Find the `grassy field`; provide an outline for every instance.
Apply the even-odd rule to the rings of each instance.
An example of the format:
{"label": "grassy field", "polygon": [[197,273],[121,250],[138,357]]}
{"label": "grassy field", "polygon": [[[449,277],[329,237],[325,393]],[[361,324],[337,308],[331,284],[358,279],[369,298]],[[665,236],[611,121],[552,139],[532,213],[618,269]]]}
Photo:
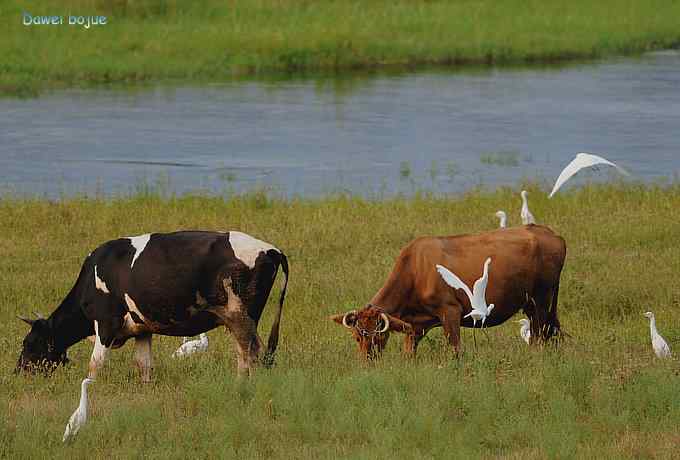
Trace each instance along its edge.
{"label": "grassy field", "polygon": [[[147,196],[104,200],[68,199],[61,202],[0,199],[0,320],[2,325],[0,370],[0,457],[9,458],[98,458],[350,458],[354,459],[435,458],[676,458],[680,437],[680,401],[678,360],[658,361],[651,350],[645,310],[654,310],[661,332],[678,354],[680,350],[680,245],[680,187],[591,186],[548,200],[542,190],[531,189],[531,209],[538,218],[565,237],[569,252],[562,280],[559,308],[563,327],[573,336],[560,346],[531,349],[518,337],[519,326],[513,321],[489,330],[490,340],[481,339],[475,353],[470,330],[463,330],[463,355],[453,360],[438,329],[423,341],[416,360],[404,361],[399,337],[393,336],[384,359],[372,365],[359,364],[350,335],[326,316],[364,304],[381,285],[401,247],[415,236],[483,231],[498,225],[493,214],[499,208],[510,212],[510,224],[518,225],[520,201],[515,189],[446,199],[423,196],[377,201],[340,197],[311,200],[277,201],[258,194],[229,199],[194,197],[163,199]],[[91,420],[71,445],[60,443],[66,421],[77,405],[79,383],[85,374],[91,345],[84,342],[70,349],[71,366],[57,370],[52,378],[16,376],[12,373],[26,328],[14,315],[35,310],[48,314],[75,281],[82,259],[101,242],[124,235],[189,228],[242,230],[272,242],[288,252],[291,276],[276,367],[239,382],[235,377],[235,357],[223,330],[211,331],[209,353],[178,362],[168,357],[181,341],[177,338],[155,337],[155,383],[142,386],[132,366],[132,345],[117,351],[91,389]],[[259,332],[266,337],[279,288],[278,282]]]}
{"label": "grassy field", "polygon": [[[0,23],[4,24],[0,48],[0,95],[30,95],[48,87],[167,79],[222,80],[238,76],[304,73],[330,73],[349,69],[441,65],[549,62],[633,53],[680,45],[680,2],[669,0],[574,0],[567,2],[552,0],[462,0],[458,1],[406,0],[349,0],[343,1],[269,0],[237,1],[213,0],[70,0],[6,0],[0,3]],[[107,15],[108,24],[87,29],[76,26],[24,26],[21,21],[24,10],[34,16],[47,15],[79,15]]]}

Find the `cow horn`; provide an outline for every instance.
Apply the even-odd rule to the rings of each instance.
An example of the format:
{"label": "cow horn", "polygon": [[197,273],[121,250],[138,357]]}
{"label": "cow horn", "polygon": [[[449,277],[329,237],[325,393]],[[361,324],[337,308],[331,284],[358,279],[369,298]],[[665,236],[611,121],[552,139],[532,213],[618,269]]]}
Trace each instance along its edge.
{"label": "cow horn", "polygon": [[43,315],[41,313],[37,312],[34,311],[33,313],[37,318],[38,319],[45,319]]}
{"label": "cow horn", "polygon": [[384,327],[380,330],[376,332],[380,333],[384,333],[388,331],[390,323],[389,320],[388,316],[384,313],[380,313],[380,315],[382,318],[384,322]]}
{"label": "cow horn", "polygon": [[343,316],[342,323],[344,326],[351,329],[354,326],[347,324],[347,322],[348,316],[352,315],[356,315],[356,310],[351,310],[353,311],[350,311]]}
{"label": "cow horn", "polygon": [[34,320],[24,317],[20,315],[17,315],[17,318],[26,323],[30,326],[34,325],[32,324],[37,320]]}

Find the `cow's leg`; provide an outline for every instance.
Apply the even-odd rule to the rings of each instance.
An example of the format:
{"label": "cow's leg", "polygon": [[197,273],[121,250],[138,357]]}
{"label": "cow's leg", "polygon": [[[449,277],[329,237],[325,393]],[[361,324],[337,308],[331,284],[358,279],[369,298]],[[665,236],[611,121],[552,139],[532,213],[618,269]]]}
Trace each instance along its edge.
{"label": "cow's leg", "polygon": [[460,329],[461,325],[462,309],[460,305],[452,304],[450,305],[446,305],[440,308],[438,316],[450,345],[452,346],[456,355],[458,355],[460,351]]}
{"label": "cow's leg", "polygon": [[233,336],[237,351],[237,367],[239,376],[248,376],[258,361],[259,354],[263,344],[257,334],[257,324],[244,313],[235,317],[230,315],[226,322],[226,326]]}
{"label": "cow's leg", "polygon": [[548,338],[554,335],[558,335],[558,339],[561,338],[561,328],[557,312],[557,306],[559,290],[559,279],[553,288],[550,293],[551,302],[550,303],[550,310],[548,316],[549,335]]}
{"label": "cow's leg", "polygon": [[[98,369],[104,364],[109,354],[111,349],[110,328],[105,326],[100,328],[99,321],[94,321],[95,336],[94,345],[88,368],[88,379],[96,379]],[[71,437],[75,435],[80,428],[82,413],[81,403],[87,405],[87,398],[83,399],[83,395],[81,393],[81,402],[72,415],[68,423],[63,438],[64,443]]]}
{"label": "cow's leg", "polygon": [[403,353],[408,357],[415,357],[418,346],[420,342],[430,330],[429,325],[424,327],[419,327],[415,326],[412,333],[405,335],[403,345]]}
{"label": "cow's leg", "polygon": [[[98,321],[94,321],[95,335],[95,342],[88,368],[88,377],[92,379],[96,379],[98,370],[104,363],[108,357],[111,349],[111,341],[109,341],[107,336],[109,335],[108,331],[102,334],[100,331],[100,326]],[[102,328],[106,330],[107,328]],[[108,346],[104,344],[108,344]]]}
{"label": "cow's leg", "polygon": [[148,383],[151,381],[152,361],[152,351],[151,347],[152,343],[152,336],[151,334],[135,337],[135,351],[134,360],[139,370],[142,383]]}
{"label": "cow's leg", "polygon": [[544,289],[536,289],[533,299],[535,304],[535,311],[534,318],[531,318],[530,324],[531,328],[532,343],[535,343],[539,341],[545,342],[549,336],[547,335],[549,327],[548,322],[548,318],[550,306],[550,302],[552,299],[550,292]]}
{"label": "cow's leg", "polygon": [[[88,379],[96,379],[98,369],[104,364],[111,350],[112,336],[112,330],[110,322],[100,325],[99,321],[94,321],[95,337],[93,350],[88,368]],[[87,397],[81,393],[81,399],[79,405],[71,416],[62,439],[64,443],[77,433],[84,421],[81,404],[87,405]],[[81,383],[81,390],[85,384]],[[84,410],[87,411],[86,405]]]}
{"label": "cow's leg", "polygon": [[408,357],[415,357],[416,352],[418,344],[421,338],[421,330],[415,330],[411,333],[405,335],[403,345],[403,353]]}
{"label": "cow's leg", "polygon": [[522,309],[529,320],[530,328],[530,339],[529,343],[532,344],[537,343],[537,328],[536,307],[536,303],[533,297],[527,292],[526,295],[526,302]]}

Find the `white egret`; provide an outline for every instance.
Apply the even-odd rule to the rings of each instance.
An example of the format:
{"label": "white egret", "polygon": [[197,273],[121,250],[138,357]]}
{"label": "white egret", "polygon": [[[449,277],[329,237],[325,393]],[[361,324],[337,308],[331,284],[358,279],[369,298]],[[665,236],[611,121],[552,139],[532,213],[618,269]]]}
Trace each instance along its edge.
{"label": "white egret", "polygon": [[476,322],[481,320],[481,327],[483,328],[486,319],[494,307],[494,304],[487,305],[485,297],[485,292],[488,284],[489,274],[489,266],[491,262],[490,257],[485,260],[483,273],[482,277],[475,281],[472,292],[464,282],[448,269],[442,266],[437,264],[436,268],[440,275],[447,284],[455,289],[462,289],[467,295],[471,305],[472,311],[463,318],[472,317],[473,321],[473,337],[476,345],[476,340],[474,336],[474,327],[476,327]]}
{"label": "white egret", "polygon": [[80,429],[87,421],[87,407],[88,403],[87,386],[95,380],[90,378],[84,378],[81,383],[81,393],[79,405],[78,407],[71,416],[65,430],[62,440],[64,442],[76,435]]}
{"label": "white egret", "polygon": [[526,190],[521,191],[522,204],[521,213],[521,218],[524,225],[534,224],[536,223],[535,219],[528,206],[528,202],[527,198],[528,194]]}
{"label": "white egret", "polygon": [[506,228],[507,224],[507,216],[505,212],[501,210],[500,210],[495,213],[495,216],[500,220],[499,224],[499,228]]}
{"label": "white egret", "polygon": [[630,175],[628,172],[614,163],[599,156],[587,153],[578,153],[574,159],[564,168],[558,177],[552,190],[549,196],[550,199],[560,188],[563,184],[582,169],[590,167],[596,167],[600,165],[605,165],[615,167],[621,174]]}
{"label": "white egret", "polygon": [[528,344],[530,344],[530,339],[531,335],[530,324],[529,320],[525,318],[518,320],[519,325],[520,324],[521,324],[520,333],[521,338]]}
{"label": "white egret", "polygon": [[652,346],[655,353],[658,358],[666,358],[671,357],[671,353],[670,348],[668,344],[658,332],[656,326],[654,314],[650,311],[646,312],[644,316],[650,319],[650,327]]}
{"label": "white egret", "polygon": [[207,350],[208,346],[208,339],[207,334],[201,333],[198,339],[187,341],[186,337],[184,338],[183,343],[172,355],[174,358],[187,356],[199,352],[203,352]]}

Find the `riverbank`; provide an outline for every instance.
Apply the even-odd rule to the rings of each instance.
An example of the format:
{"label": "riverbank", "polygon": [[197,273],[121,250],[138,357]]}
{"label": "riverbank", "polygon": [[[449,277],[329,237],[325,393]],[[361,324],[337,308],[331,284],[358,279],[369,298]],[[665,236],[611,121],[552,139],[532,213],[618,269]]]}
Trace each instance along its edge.
{"label": "riverbank", "polygon": [[[497,227],[496,209],[507,210],[511,225],[518,225],[520,201],[515,190],[467,194],[459,198],[421,197],[375,201],[335,196],[317,200],[277,200],[258,193],[230,199],[191,196],[167,200],[152,193],[113,200],[65,199],[61,201],[0,199],[0,321],[5,325],[0,344],[5,351],[0,358],[0,457],[35,458],[49,451],[53,458],[99,458],[146,453],[149,457],[330,458],[392,459],[396,450],[401,458],[595,458],[672,458],[677,449],[680,400],[676,387],[678,360],[660,361],[653,356],[645,310],[654,310],[660,331],[677,354],[680,349],[680,285],[675,280],[680,269],[680,187],[621,185],[587,186],[548,200],[544,190],[530,189],[530,207],[539,222],[548,224],[566,239],[569,251],[561,282],[559,308],[561,323],[572,337],[557,348],[531,349],[518,337],[519,326],[512,321],[488,330],[489,340],[478,334],[478,350],[473,349],[471,331],[463,330],[463,355],[454,361],[439,329],[432,331],[420,346],[418,360],[403,361],[399,336],[393,337],[383,360],[372,366],[358,365],[350,335],[326,316],[363,305],[383,283],[401,247],[416,236],[484,231]],[[92,344],[83,341],[68,353],[73,363],[50,378],[15,377],[12,373],[26,326],[14,317],[34,310],[48,315],[73,284],[84,257],[101,242],[124,235],[189,228],[242,230],[276,244],[289,255],[291,274],[276,368],[244,381],[236,380],[232,345],[222,330],[211,331],[209,353],[179,362],[168,357],[181,341],[175,337],[154,338],[155,382],[141,387],[132,363],[132,344],[116,351],[91,390],[91,419],[72,445],[60,443],[65,424],[77,403],[79,383],[85,373]],[[259,331],[266,336],[280,288],[278,281]]]}
{"label": "riverbank", "polygon": [[[287,75],[306,73],[335,73],[359,69],[404,68],[432,65],[459,66],[546,63],[633,53],[680,46],[680,3],[665,0],[634,0],[593,2],[578,0],[567,3],[555,1],[495,1],[459,2],[398,0],[323,2],[261,0],[252,2],[222,2],[211,0],[188,2],[151,0],[103,2],[88,0],[70,1],[67,9],[60,1],[26,2],[11,0],[0,5],[0,19],[6,26],[0,45],[0,95],[33,95],[47,88],[163,80],[221,81],[243,76]],[[55,25],[24,25],[24,12],[34,16],[58,16],[63,23]],[[106,17],[105,25],[68,25],[70,15]]]}

